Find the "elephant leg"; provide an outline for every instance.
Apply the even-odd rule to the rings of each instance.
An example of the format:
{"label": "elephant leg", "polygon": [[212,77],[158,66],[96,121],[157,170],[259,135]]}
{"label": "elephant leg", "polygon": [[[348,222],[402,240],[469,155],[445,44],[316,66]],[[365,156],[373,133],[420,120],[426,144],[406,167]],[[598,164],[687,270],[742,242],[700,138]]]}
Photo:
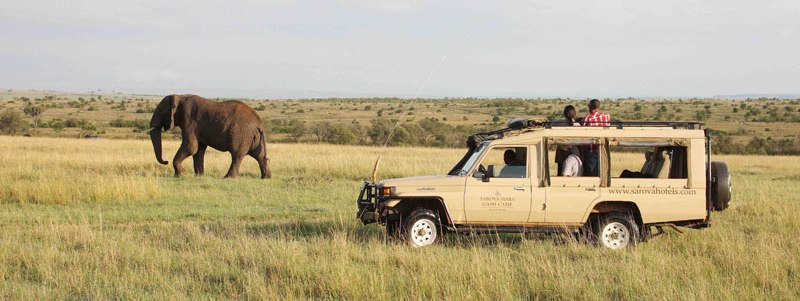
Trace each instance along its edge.
{"label": "elephant leg", "polygon": [[224,178],[235,178],[238,174],[240,165],[244,157],[244,155],[235,152],[231,152],[232,160],[230,167],[227,173]]}
{"label": "elephant leg", "polygon": [[208,146],[203,144],[199,144],[196,152],[193,156],[194,169],[196,177],[197,176],[202,176],[204,173],[204,155],[207,147]]}
{"label": "elephant leg", "polygon": [[182,169],[181,165],[183,161],[184,160],[190,155],[182,149],[179,149],[177,153],[175,155],[173,159],[173,167],[175,171],[175,177],[180,177],[182,174]]}
{"label": "elephant leg", "polygon": [[198,146],[194,137],[188,136],[184,136],[183,142],[176,153],[173,161],[173,165],[175,172],[175,177],[180,177],[182,174],[182,169],[181,165],[183,161],[190,156],[194,155],[197,152]]}

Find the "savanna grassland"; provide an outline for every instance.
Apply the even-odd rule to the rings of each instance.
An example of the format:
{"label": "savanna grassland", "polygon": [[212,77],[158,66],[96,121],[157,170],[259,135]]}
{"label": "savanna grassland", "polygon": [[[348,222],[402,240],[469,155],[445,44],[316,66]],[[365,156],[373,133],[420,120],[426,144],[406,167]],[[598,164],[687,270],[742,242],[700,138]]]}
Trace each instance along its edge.
{"label": "savanna grassland", "polygon": [[[675,300],[797,300],[800,296],[800,205],[798,201],[800,173],[796,156],[717,156],[713,159],[727,161],[732,172],[733,207],[714,215],[712,228],[679,233],[672,230],[636,247],[619,252],[603,250],[573,242],[565,235],[531,235],[448,236],[444,243],[423,250],[385,241],[383,231],[375,225],[363,226],[355,219],[355,199],[361,182],[367,178],[377,155],[382,154],[380,178],[445,173],[460,156],[463,150],[401,147],[386,148],[316,144],[269,144],[274,179],[259,180],[256,162],[246,159],[239,179],[221,180],[230,161],[228,154],[210,150],[206,156],[206,177],[172,178],[172,168],[156,164],[148,140],[85,140],[58,138],[0,136],[0,298],[5,300],[80,299],[158,299],[181,300],[216,299],[424,299]],[[177,141],[165,141],[166,156],[177,148]]]}

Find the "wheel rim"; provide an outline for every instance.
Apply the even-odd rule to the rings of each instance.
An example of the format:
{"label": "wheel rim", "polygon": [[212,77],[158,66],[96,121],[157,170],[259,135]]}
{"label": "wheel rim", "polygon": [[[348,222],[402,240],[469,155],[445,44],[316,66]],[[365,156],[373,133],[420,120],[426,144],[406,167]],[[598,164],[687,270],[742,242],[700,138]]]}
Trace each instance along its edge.
{"label": "wheel rim", "polygon": [[602,231],[602,242],[604,246],[613,249],[620,249],[625,247],[629,243],[630,237],[630,232],[627,226],[619,222],[614,222],[606,224]]}
{"label": "wheel rim", "polygon": [[420,219],[413,224],[410,230],[411,239],[413,244],[416,246],[426,246],[431,244],[435,241],[437,234],[436,230],[436,226],[431,220],[425,219]]}

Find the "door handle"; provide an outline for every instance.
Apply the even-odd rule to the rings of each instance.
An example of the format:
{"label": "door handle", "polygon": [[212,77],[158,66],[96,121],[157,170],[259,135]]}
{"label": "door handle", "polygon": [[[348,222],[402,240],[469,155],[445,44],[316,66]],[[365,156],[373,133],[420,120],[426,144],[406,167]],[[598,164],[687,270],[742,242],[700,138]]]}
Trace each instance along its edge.
{"label": "door handle", "polygon": [[525,188],[523,187],[514,187],[514,190],[519,191],[525,191]]}

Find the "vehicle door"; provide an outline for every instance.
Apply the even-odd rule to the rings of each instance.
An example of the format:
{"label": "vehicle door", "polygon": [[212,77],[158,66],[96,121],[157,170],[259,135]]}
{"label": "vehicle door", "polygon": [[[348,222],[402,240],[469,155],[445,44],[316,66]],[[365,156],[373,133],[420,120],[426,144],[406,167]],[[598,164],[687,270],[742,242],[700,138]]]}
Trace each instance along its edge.
{"label": "vehicle door", "polygon": [[[604,165],[600,160],[606,160],[600,155],[601,139],[585,138],[549,138],[548,143],[548,163],[549,185],[546,189],[546,205],[545,220],[546,224],[570,225],[582,224],[584,215],[587,209],[594,201],[600,197],[600,192],[602,169]],[[558,148],[569,153],[574,150],[578,160],[572,159],[573,163],[577,161],[581,169],[585,170],[585,164],[595,164],[587,156],[595,156],[599,175],[589,176],[580,175],[576,176],[563,176],[563,170],[558,170],[557,166],[563,164],[558,164],[555,154]],[[564,157],[557,160],[566,160]]]}
{"label": "vehicle door", "polygon": [[528,158],[528,146],[512,145],[500,146],[493,146],[488,150],[470,176],[467,177],[465,188],[464,204],[467,223],[472,224],[525,224],[529,217],[531,206],[531,183],[530,166]]}

